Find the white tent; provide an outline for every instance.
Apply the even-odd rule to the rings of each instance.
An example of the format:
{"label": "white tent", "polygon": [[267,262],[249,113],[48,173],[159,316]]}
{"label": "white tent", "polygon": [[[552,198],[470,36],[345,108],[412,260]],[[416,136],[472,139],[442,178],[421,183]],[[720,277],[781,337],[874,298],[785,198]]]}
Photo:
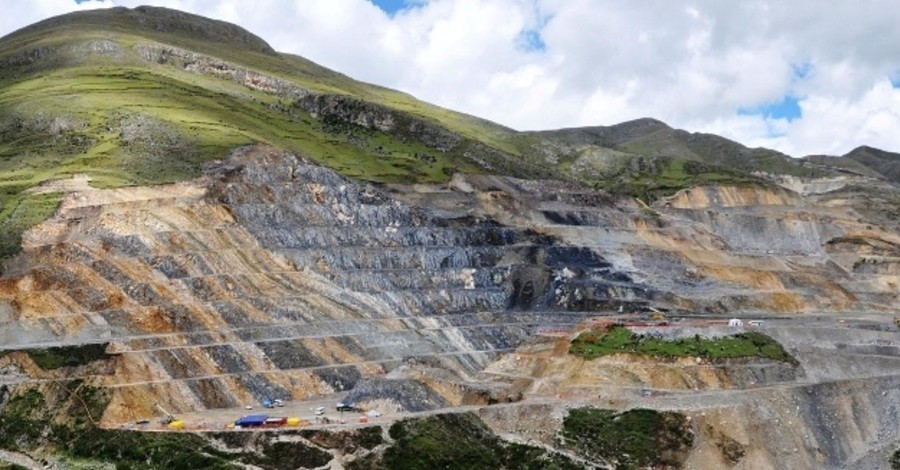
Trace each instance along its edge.
{"label": "white tent", "polygon": [[742,320],[736,318],[732,318],[734,319],[729,320],[728,325],[730,327],[743,327],[743,323]]}

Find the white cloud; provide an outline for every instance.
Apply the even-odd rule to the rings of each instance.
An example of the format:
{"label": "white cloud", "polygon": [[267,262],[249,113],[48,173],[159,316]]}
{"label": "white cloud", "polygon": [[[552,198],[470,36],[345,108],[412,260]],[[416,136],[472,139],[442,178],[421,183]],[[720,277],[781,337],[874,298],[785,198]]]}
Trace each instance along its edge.
{"label": "white cloud", "polygon": [[[689,4],[659,0],[430,0],[390,17],[366,0],[273,0],[265,2],[194,0],[109,0],[130,7],[148,3],[180,9],[236,23],[260,35],[279,50],[298,54],[358,79],[406,91],[434,103],[494,120],[520,130],[608,124],[649,115],[689,130],[719,133],[752,146],[765,145],[796,155],[845,152],[864,144],[900,151],[900,91],[887,79],[900,71],[900,11],[893,0],[872,0],[862,7],[856,1],[840,0],[824,4],[817,0],[723,2],[715,0],[699,0]],[[0,25],[0,34],[52,15],[91,5],[76,6],[71,0],[10,1]],[[737,113],[739,109],[753,109],[782,100],[787,94],[798,98],[802,116],[791,121]],[[523,48],[523,32],[539,30],[545,49]]]}

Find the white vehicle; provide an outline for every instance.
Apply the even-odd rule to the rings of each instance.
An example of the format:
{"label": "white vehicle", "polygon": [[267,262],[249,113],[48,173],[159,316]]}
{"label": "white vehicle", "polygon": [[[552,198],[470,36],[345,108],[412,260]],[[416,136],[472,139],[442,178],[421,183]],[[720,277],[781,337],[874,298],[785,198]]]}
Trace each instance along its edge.
{"label": "white vehicle", "polygon": [[318,415],[323,415],[325,412],[325,407],[321,406],[315,409],[315,414]]}
{"label": "white vehicle", "polygon": [[251,405],[247,405],[243,408],[245,408],[245,410],[252,410],[253,408],[253,406]]}
{"label": "white vehicle", "polygon": [[375,410],[371,410],[367,412],[366,415],[371,418],[377,418],[383,415],[382,414],[380,411]]}

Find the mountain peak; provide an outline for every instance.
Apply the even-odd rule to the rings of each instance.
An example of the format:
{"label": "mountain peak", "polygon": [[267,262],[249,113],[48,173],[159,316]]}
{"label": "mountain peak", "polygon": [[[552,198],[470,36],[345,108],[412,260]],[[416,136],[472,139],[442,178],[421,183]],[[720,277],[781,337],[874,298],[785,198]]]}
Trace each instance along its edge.
{"label": "mountain peak", "polygon": [[0,39],[13,39],[19,36],[26,36],[63,28],[70,28],[82,30],[95,28],[119,30],[127,32],[142,31],[176,36],[194,40],[206,41],[271,55],[276,54],[275,50],[264,40],[243,28],[234,24],[163,7],[141,6],[132,9],[121,7],[75,12],[47,19],[16,31]]}
{"label": "mountain peak", "polygon": [[635,128],[665,128],[672,129],[669,125],[662,121],[654,118],[648,117],[644,117],[622,122],[614,126],[632,127]]}
{"label": "mountain peak", "polygon": [[892,159],[896,159],[900,160],[900,153],[894,153],[866,145],[862,145],[854,149],[845,155],[843,156],[852,158],[854,156],[863,155],[872,156],[878,158],[890,160]]}

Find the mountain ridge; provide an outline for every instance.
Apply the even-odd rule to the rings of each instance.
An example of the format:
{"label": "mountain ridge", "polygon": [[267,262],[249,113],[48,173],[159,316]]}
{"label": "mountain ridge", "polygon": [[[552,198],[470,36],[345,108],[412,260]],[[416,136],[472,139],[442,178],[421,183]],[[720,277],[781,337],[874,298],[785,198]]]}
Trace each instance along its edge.
{"label": "mountain ridge", "polygon": [[[141,6],[133,9],[122,7],[73,13],[45,20],[14,32],[0,39],[0,55],[6,55],[3,45],[31,36],[58,36],[60,28],[80,29],[93,26],[97,32],[114,31],[146,34],[149,39],[163,40],[172,45],[192,46],[197,44],[189,40],[198,39],[238,46],[242,50],[267,55],[273,58],[294,59],[305,62],[306,66],[295,71],[317,78],[339,82],[338,90],[351,95],[362,92],[361,99],[371,100],[365,89],[372,87],[403,95],[403,93],[355,81],[342,74],[316,65],[301,57],[278,53],[262,39],[239,26],[165,8]],[[521,138],[536,134],[559,137],[574,133],[589,134],[604,133],[605,139],[589,143],[618,147],[625,143],[625,149],[642,156],[654,157],[679,156],[678,153],[686,153],[709,164],[734,167],[735,163],[745,165],[751,171],[755,171],[754,162],[760,160],[785,159],[785,155],[766,149],[750,149],[736,142],[709,134],[693,133],[673,128],[655,119],[636,120],[613,125],[539,131],[519,132],[479,118],[452,112],[453,114],[476,120],[479,126],[490,126],[493,133],[500,133],[501,140],[485,142],[496,149],[516,155],[528,152],[528,146],[520,142]],[[723,159],[716,159],[709,150],[702,147],[726,147],[728,155]],[[376,98],[373,102],[401,112],[411,111]],[[216,49],[213,53],[226,59],[235,59],[234,51]],[[668,134],[662,141],[649,142],[648,135],[657,132]],[[458,126],[438,119],[439,123],[455,132],[463,134]],[[796,170],[791,165],[777,164],[778,169]],[[563,139],[566,144],[585,143],[578,140]],[[667,149],[674,149],[673,155],[665,155]],[[275,67],[280,73],[288,69]],[[742,162],[733,155],[745,157]],[[765,170],[766,164],[755,165]],[[259,65],[251,61],[247,65]]]}

